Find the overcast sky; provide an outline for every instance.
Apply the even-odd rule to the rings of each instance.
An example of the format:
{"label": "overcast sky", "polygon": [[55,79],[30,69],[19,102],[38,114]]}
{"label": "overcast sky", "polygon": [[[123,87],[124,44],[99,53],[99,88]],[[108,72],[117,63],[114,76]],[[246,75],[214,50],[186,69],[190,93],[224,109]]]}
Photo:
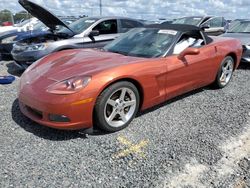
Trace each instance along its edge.
{"label": "overcast sky", "polygon": [[[196,15],[214,15],[223,16],[228,19],[241,18],[250,18],[250,0],[102,0],[103,8],[103,15],[111,15],[128,16],[136,18],[146,19],[153,20],[161,18],[169,19],[178,17]],[[35,2],[47,8],[52,12],[58,15],[74,15],[76,16],[85,14],[90,16],[95,15],[99,15],[99,0],[32,0]],[[18,4],[18,0],[0,0],[0,9],[8,9],[14,12],[22,10],[22,7]]]}

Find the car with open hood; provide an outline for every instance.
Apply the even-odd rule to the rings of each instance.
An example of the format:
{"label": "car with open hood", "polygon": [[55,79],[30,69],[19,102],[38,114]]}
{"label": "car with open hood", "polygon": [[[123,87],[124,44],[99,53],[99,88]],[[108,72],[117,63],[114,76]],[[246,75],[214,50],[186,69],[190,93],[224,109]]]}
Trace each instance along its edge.
{"label": "car with open hood", "polygon": [[[22,40],[27,40],[31,38],[37,38],[41,37],[46,36],[51,33],[50,29],[40,21],[37,21],[36,25],[31,23],[30,27],[25,29],[19,29],[8,31],[5,32],[0,34],[0,54],[3,59],[9,58],[8,59],[12,58],[11,53],[12,50],[15,43]],[[61,19],[67,25],[78,19],[76,18],[68,18],[66,17]],[[58,25],[58,29],[60,28]]]}
{"label": "car with open hood", "polygon": [[[40,37],[35,37],[19,41],[15,45],[12,51],[12,55],[18,66],[25,68],[37,60],[53,52],[59,51],[67,49],[82,48],[91,48],[102,47],[109,42],[117,37],[122,33],[126,32],[130,29],[136,27],[140,27],[144,24],[136,20],[122,17],[88,17],[82,18],[71,24],[67,25],[63,22],[57,17],[47,10],[40,6],[28,0],[19,0],[19,2],[29,13],[43,22],[46,26],[50,28],[52,32],[44,36]],[[59,31],[55,29],[59,26],[65,27]]]}
{"label": "car with open hood", "polygon": [[225,33],[229,26],[228,22],[223,18],[225,17],[211,16],[192,16],[188,17],[184,17],[176,19],[171,23],[176,24],[186,24],[193,25],[198,27],[203,28],[208,35],[217,36],[221,34]]}
{"label": "car with open hood", "polygon": [[79,129],[97,126],[104,130],[112,132],[120,130],[128,126],[139,110],[144,110],[181,94],[213,83],[217,88],[222,88],[229,84],[234,70],[238,67],[242,52],[241,42],[235,39],[219,37],[212,38],[208,36],[198,27],[187,25],[174,25],[156,24],[130,30],[101,49],[74,49],[53,53],[39,60],[28,68],[21,77],[18,98],[21,111],[29,118],[41,124],[58,129]]}
{"label": "car with open hood", "polygon": [[226,33],[221,36],[225,37],[230,37],[238,39],[241,41],[243,48],[242,62],[245,62],[250,63],[250,20],[246,20],[247,19],[243,20],[237,20],[237,24],[235,24],[235,26],[230,28]]}

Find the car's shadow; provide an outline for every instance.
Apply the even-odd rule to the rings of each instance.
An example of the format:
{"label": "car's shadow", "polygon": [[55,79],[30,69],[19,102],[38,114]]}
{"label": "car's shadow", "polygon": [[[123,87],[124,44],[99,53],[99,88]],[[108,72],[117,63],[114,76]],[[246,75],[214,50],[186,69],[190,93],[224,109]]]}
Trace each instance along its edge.
{"label": "car's shadow", "polygon": [[15,76],[20,77],[24,71],[24,70],[21,69],[17,67],[13,61],[12,62],[8,62],[6,65],[8,69],[7,70],[8,73]]}
{"label": "car's shadow", "polygon": [[88,135],[97,136],[106,134],[108,134],[104,132],[96,129],[92,130],[88,130],[68,131],[58,130],[43,126],[36,123],[25,116],[21,113],[18,102],[18,98],[13,102],[12,107],[12,119],[22,128],[26,131],[44,139],[55,141],[59,141],[75,139],[79,138],[86,139]]}
{"label": "car's shadow", "polygon": [[239,66],[238,65],[238,69],[249,70],[250,70],[250,63],[247,63],[241,62]]}

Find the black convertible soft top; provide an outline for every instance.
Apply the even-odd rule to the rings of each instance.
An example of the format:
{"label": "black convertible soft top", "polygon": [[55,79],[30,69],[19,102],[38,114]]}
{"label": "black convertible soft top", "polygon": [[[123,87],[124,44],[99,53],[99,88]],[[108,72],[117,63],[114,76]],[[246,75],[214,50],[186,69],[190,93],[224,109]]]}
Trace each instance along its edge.
{"label": "black convertible soft top", "polygon": [[204,33],[202,29],[196,26],[183,24],[173,24],[163,23],[161,24],[154,24],[146,25],[145,28],[153,28],[162,29],[173,30],[183,33],[194,33],[192,34],[202,33],[205,39],[207,44],[211,43],[213,41],[212,38],[211,38],[205,33]]}

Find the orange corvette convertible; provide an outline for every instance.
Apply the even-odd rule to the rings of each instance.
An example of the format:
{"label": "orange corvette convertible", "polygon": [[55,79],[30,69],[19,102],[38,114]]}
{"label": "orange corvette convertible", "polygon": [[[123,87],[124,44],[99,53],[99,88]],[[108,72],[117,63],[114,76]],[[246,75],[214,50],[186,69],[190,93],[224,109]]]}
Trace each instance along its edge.
{"label": "orange corvette convertible", "polygon": [[19,92],[19,103],[21,111],[29,118],[39,123],[53,128],[70,130],[90,128],[95,125],[106,131],[113,132],[120,130],[128,126],[139,110],[144,110],[176,96],[207,85],[213,84],[219,88],[223,88],[230,82],[233,72],[239,64],[242,52],[242,46],[239,40],[229,38],[209,37],[201,30],[195,26],[181,25],[160,25],[156,24],[134,29],[123,35],[101,49],[77,49],[58,52],[47,56],[39,60],[27,69],[21,77]]}

